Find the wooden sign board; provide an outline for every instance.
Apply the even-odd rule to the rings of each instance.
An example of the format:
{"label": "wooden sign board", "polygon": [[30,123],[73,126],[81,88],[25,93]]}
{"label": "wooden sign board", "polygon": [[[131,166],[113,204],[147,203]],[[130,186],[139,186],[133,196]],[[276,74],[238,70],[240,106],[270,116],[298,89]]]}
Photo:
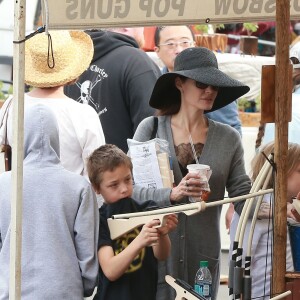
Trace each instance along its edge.
{"label": "wooden sign board", "polygon": [[[48,29],[84,29],[129,26],[173,25],[188,24],[221,23],[230,23],[247,22],[275,20],[276,8],[276,0],[59,0],[47,0],[47,9],[43,8],[44,20],[48,20]],[[300,19],[300,0],[291,0],[290,11],[291,19]],[[48,18],[44,13],[48,10]]]}
{"label": "wooden sign board", "polygon": [[[262,65],[261,84],[261,123],[275,123],[275,77],[276,65]],[[287,107],[288,114],[286,117],[287,122],[291,121],[292,108],[291,104],[292,84],[292,74],[293,68],[292,63],[289,67],[289,78],[285,79],[286,85],[290,90],[289,98],[285,104]]]}

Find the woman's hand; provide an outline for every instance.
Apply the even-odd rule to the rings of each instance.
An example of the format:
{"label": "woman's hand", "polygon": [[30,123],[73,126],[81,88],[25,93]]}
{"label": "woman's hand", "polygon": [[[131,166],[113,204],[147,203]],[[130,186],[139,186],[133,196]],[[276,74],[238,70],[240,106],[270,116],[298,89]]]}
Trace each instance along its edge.
{"label": "woman's hand", "polygon": [[200,177],[198,174],[194,173],[189,173],[184,177],[183,177],[179,184],[171,190],[170,199],[172,201],[178,202],[185,197],[200,197],[202,189],[201,186]]}

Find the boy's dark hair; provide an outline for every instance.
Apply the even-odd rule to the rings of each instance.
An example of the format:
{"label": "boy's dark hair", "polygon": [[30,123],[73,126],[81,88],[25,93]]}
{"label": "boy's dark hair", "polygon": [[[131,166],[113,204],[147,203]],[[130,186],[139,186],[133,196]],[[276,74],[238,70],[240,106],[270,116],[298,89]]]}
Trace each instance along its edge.
{"label": "boy's dark hair", "polygon": [[[156,27],[154,35],[154,43],[156,47],[159,47],[160,41],[160,32],[166,27],[170,27],[168,26],[159,26],[157,27]],[[185,26],[190,30],[192,35],[193,41],[195,41],[195,37],[194,33],[192,29],[189,25],[182,25]],[[170,26],[172,26],[171,24]]]}
{"label": "boy's dark hair", "polygon": [[126,165],[132,172],[132,164],[131,160],[121,149],[114,145],[110,144],[106,144],[98,148],[88,157],[87,164],[88,175],[91,183],[95,190],[98,190],[100,186],[102,180],[102,176],[105,171],[112,171],[121,165]]}

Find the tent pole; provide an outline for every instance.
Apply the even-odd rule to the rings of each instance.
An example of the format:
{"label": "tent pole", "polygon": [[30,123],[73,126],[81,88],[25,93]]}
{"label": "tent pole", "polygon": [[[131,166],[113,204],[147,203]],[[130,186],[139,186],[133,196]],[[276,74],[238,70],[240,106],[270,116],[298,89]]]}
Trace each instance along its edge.
{"label": "tent pole", "polygon": [[[22,205],[23,183],[23,160],[24,156],[23,151],[24,131],[23,127],[24,123],[24,78],[25,48],[24,42],[20,43],[14,43],[13,48],[13,125],[14,131],[12,153],[12,161],[11,210],[11,229],[10,252],[10,276],[9,299],[12,300],[17,300],[21,299],[21,256],[22,234]],[[26,0],[16,0],[14,6],[14,41],[19,41],[25,39]]]}
{"label": "tent pole", "polygon": [[274,226],[274,252],[272,278],[272,294],[275,295],[286,290],[285,282],[286,264],[286,250],[287,228],[287,180],[286,176],[287,164],[288,138],[288,118],[290,114],[290,104],[291,91],[289,88],[289,66],[290,22],[290,0],[276,0],[276,56],[275,79],[275,160],[277,168],[277,173],[275,185]]}

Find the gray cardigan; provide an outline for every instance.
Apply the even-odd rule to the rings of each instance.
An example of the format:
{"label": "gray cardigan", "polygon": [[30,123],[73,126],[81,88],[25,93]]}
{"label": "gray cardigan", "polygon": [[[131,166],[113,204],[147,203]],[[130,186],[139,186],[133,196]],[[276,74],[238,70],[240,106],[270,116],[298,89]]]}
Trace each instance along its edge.
{"label": "gray cardigan", "polygon": [[[187,217],[185,214],[179,214],[179,224],[176,230],[170,234],[172,245],[171,254],[167,261],[159,263],[159,278],[157,299],[162,300],[175,298],[175,291],[165,283],[164,275],[168,274],[176,278],[180,278],[193,286],[195,275],[201,260],[207,260],[213,277],[212,300],[216,300],[219,283],[220,230],[220,218],[222,206],[207,208],[207,210],[196,215]],[[246,174],[244,164],[244,153],[240,137],[238,132],[229,126],[210,120],[209,121],[209,128],[206,141],[202,153],[199,158],[199,163],[210,165],[212,171],[212,175],[209,181],[211,192],[208,202],[224,199],[225,187],[230,197],[246,194],[250,191],[251,185],[250,179]],[[158,118],[158,124],[157,137],[168,141],[171,155],[176,186],[181,181],[182,175],[175,152],[170,120],[170,116],[163,116]],[[135,186],[134,189],[133,198],[139,201],[150,200],[154,200],[161,206],[171,204],[169,197],[171,189],[148,189]],[[154,117],[148,117],[141,122],[136,131],[134,139],[140,141],[145,141],[149,140],[153,129]],[[184,198],[184,202],[189,201]]]}

